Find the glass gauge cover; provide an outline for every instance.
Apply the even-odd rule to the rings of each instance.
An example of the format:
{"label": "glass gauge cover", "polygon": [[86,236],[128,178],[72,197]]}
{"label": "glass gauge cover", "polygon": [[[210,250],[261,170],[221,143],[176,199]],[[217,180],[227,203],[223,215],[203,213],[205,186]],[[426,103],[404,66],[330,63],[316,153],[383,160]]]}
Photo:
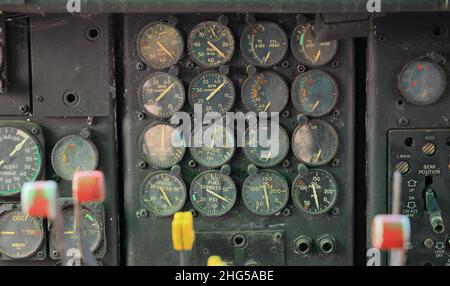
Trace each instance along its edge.
{"label": "glass gauge cover", "polygon": [[261,125],[259,124],[253,127],[250,127],[246,130],[244,140],[244,154],[249,161],[255,165],[261,167],[271,167],[280,163],[286,156],[289,150],[289,138],[284,128],[273,122],[268,123],[270,124]]}
{"label": "glass gauge cover", "polygon": [[282,210],[286,205],[289,198],[289,187],[287,182],[281,175],[274,171],[270,170],[259,170],[256,174],[248,176],[243,184],[242,195],[243,201],[247,208],[253,213],[260,216],[267,216],[274,215]]}
{"label": "glass gauge cover", "polygon": [[298,176],[294,181],[292,187],[292,198],[295,206],[305,212],[313,215],[328,212],[336,203],[338,187],[336,182],[332,175],[323,170],[315,169],[311,169],[303,176]]}
{"label": "glass gauge cover", "polygon": [[142,133],[139,139],[139,148],[142,156],[147,163],[156,168],[162,169],[171,167],[181,161],[185,153],[185,142],[181,132],[169,124],[160,123],[158,124],[148,126]]}
{"label": "glass gauge cover", "polygon": [[59,177],[67,181],[71,181],[74,173],[78,171],[93,170],[97,169],[99,158],[98,151],[93,142],[78,135],[70,135],[57,142],[53,149],[51,156],[53,168]]}
{"label": "glass gauge cover", "polygon": [[300,112],[308,116],[315,117],[323,116],[331,111],[337,103],[339,91],[336,81],[327,73],[317,70],[312,70],[301,74],[294,80],[291,91],[291,98],[296,109]]}
{"label": "glass gauge cover", "polygon": [[330,62],[335,56],[337,52],[338,46],[338,41],[328,41],[317,43],[315,34],[315,30],[314,26],[309,23],[301,24],[296,27],[292,33],[290,46],[293,54],[297,61],[305,65],[315,67],[322,66]]}
{"label": "glass gauge cover", "polygon": [[235,43],[233,35],[230,29],[226,26],[214,21],[209,21],[198,24],[190,33],[188,39],[188,48],[189,54],[193,60],[196,63],[203,67],[210,68],[215,68],[228,62],[231,58],[233,56]]}
{"label": "glass gauge cover", "polygon": [[221,216],[230,211],[236,202],[237,194],[236,186],[231,177],[215,170],[210,170],[201,173],[195,177],[190,186],[190,195],[191,201],[195,209],[201,214],[206,216],[215,217]]}
{"label": "glass gauge cover", "polygon": [[22,129],[10,126],[0,126],[0,196],[7,196],[16,194],[20,192],[24,183],[36,180],[41,173],[42,165],[42,157],[41,148],[37,140],[29,132]]}
{"label": "glass gauge cover", "polygon": [[446,83],[446,76],[442,68],[432,60],[422,59],[420,60],[414,60],[406,65],[401,72],[398,78],[398,88],[401,93],[408,102],[414,105],[428,105],[438,101],[445,91]]}
{"label": "glass gauge cover", "polygon": [[167,171],[157,171],[157,172],[150,174],[144,181],[141,187],[141,196],[145,208],[155,215],[160,216],[170,216],[182,209],[186,201],[187,196],[185,183],[180,178]]}
{"label": "glass gauge cover", "polygon": [[325,165],[333,159],[337,152],[339,142],[338,135],[334,128],[328,122],[318,119],[314,119],[303,125],[297,127],[294,131],[291,144],[295,157],[306,165],[315,166]]}
{"label": "glass gauge cover", "polygon": [[277,24],[273,22],[257,22],[246,27],[241,36],[240,45],[241,52],[245,59],[252,65],[260,67],[270,67],[275,65],[282,61],[282,60],[286,54],[288,47],[288,39],[283,29]]}
{"label": "glass gauge cover", "polygon": [[194,160],[204,167],[212,167],[210,168],[218,167],[228,162],[233,157],[235,149],[234,134],[224,126],[220,124],[213,124],[195,129],[192,136],[193,140],[193,147],[190,147],[190,153]]}
{"label": "glass gauge cover", "polygon": [[263,71],[247,78],[243,84],[241,93],[244,106],[249,110],[257,113],[262,112],[281,112],[285,107],[289,99],[289,91],[286,83],[280,75],[270,71]]}
{"label": "glass gauge cover", "polygon": [[0,215],[0,253],[12,259],[22,259],[31,257],[39,250],[44,240],[44,234],[42,221],[40,218],[27,216],[17,209],[16,210],[6,211]]}
{"label": "glass gauge cover", "polygon": [[193,79],[189,87],[189,101],[193,109],[195,104],[201,104],[203,113],[212,112],[216,112],[223,114],[231,109],[234,103],[235,97],[235,90],[233,82],[227,76],[215,71],[208,71],[200,74]]}
{"label": "glass gauge cover", "polygon": [[158,70],[169,68],[180,60],[183,55],[184,49],[184,44],[182,35],[174,26],[161,22],[153,22],[143,28],[138,37],[137,46],[138,53],[142,61],[152,68]]}
{"label": "glass gauge cover", "polygon": [[169,118],[183,107],[185,100],[185,90],[181,81],[176,77],[164,72],[156,72],[149,75],[142,83],[140,89],[140,95],[144,108],[152,115],[158,118]]}

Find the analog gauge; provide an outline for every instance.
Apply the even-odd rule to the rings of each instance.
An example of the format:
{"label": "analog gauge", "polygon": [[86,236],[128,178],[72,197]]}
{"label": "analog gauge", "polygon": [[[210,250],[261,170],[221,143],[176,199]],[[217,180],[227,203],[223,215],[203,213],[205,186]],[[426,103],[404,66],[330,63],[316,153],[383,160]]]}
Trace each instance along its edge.
{"label": "analog gauge", "polygon": [[326,41],[318,43],[316,40],[315,30],[314,26],[309,23],[298,25],[294,30],[291,37],[291,43],[290,43],[292,52],[297,61],[305,65],[314,67],[321,66],[325,65],[333,59],[337,52],[338,46],[338,41]]}
{"label": "analog gauge", "polygon": [[180,32],[174,27],[166,23],[158,22],[154,22],[143,28],[138,37],[137,46],[138,53],[142,61],[152,68],[157,70],[169,68],[170,67],[178,62],[182,56],[184,51],[184,47],[183,38]]}
{"label": "analog gauge", "polygon": [[315,166],[323,165],[331,161],[334,157],[336,155],[339,142],[337,133],[333,127],[326,121],[315,119],[316,120],[311,120],[305,124],[297,127],[294,131],[291,144],[295,157],[306,165]]}
{"label": "analog gauge", "polygon": [[158,118],[169,118],[183,107],[185,100],[185,90],[181,81],[176,77],[164,72],[156,72],[149,75],[143,82],[140,89],[140,94],[144,108],[152,115]]}
{"label": "analog gauge", "polygon": [[93,142],[78,135],[71,135],[66,137],[65,137],[58,141],[53,149],[51,156],[53,168],[59,177],[67,181],[71,181],[73,176],[77,171],[94,170],[97,168],[99,159],[98,151]]}
{"label": "analog gauge", "polygon": [[215,68],[228,62],[234,54],[234,38],[230,29],[226,26],[214,21],[208,21],[199,24],[190,32],[188,40],[188,51],[193,60],[202,67],[211,68]]}
{"label": "analog gauge", "polygon": [[42,167],[42,155],[40,146],[37,140],[25,130],[9,126],[2,126],[0,129],[0,196],[7,196],[16,194],[20,192],[24,183],[35,180],[40,174]]}
{"label": "analog gauge", "polygon": [[428,105],[434,103],[443,95],[446,85],[446,76],[442,68],[436,63],[431,60],[422,59],[420,60],[416,60],[409,63],[403,68],[398,79],[398,87],[401,93],[408,102],[415,105]]}
{"label": "analog gauge", "polygon": [[[103,238],[102,231],[102,227],[100,224],[100,219],[96,217],[94,213],[86,208],[82,207],[81,210],[81,222],[82,232],[83,238],[86,244],[89,249],[89,251],[93,252],[98,249]],[[77,236],[77,232],[74,228],[74,207],[70,207],[63,210],[63,234],[64,246],[66,249],[75,248],[75,249],[79,248]],[[50,227],[51,240],[55,245],[57,244],[55,231],[53,223]]]}
{"label": "analog gauge", "polygon": [[289,187],[287,182],[281,175],[274,171],[270,170],[259,170],[254,174],[247,177],[243,185],[242,193],[243,201],[247,208],[254,214],[262,216],[268,216],[273,215],[281,211],[287,204],[289,197]]}
{"label": "analog gauge", "polygon": [[294,181],[292,187],[292,198],[295,206],[305,212],[313,215],[326,213],[333,207],[336,201],[338,188],[335,180],[331,174],[323,170],[315,169],[309,171],[303,176],[298,176]]}
{"label": "analog gauge", "polygon": [[186,186],[182,180],[168,171],[158,171],[151,174],[145,179],[141,188],[141,195],[143,202],[145,208],[157,216],[170,216],[181,210],[185,203],[187,195],[186,190]]}
{"label": "analog gauge", "polygon": [[233,157],[235,149],[234,138],[233,133],[224,126],[219,124],[211,124],[213,125],[204,126],[196,129],[193,134],[193,147],[190,147],[190,153],[194,160],[204,167],[212,167],[210,168],[218,167],[228,162]]}
{"label": "analog gauge", "polygon": [[195,177],[190,186],[190,196],[192,204],[197,211],[203,215],[213,217],[222,216],[232,209],[236,201],[237,193],[236,186],[232,179],[228,176],[219,171],[214,170],[210,170],[201,173]]}
{"label": "analog gauge", "polygon": [[0,215],[0,252],[6,256],[13,259],[24,259],[33,256],[40,248],[44,240],[44,233],[42,221],[40,218],[27,216],[22,213],[18,209],[16,210],[6,211]]}
{"label": "analog gauge", "polygon": [[241,36],[240,47],[242,54],[249,63],[255,66],[262,67],[270,67],[279,63],[284,57],[288,48],[287,37],[283,29],[278,24],[271,22],[257,22],[246,27]]}
{"label": "analog gauge", "polygon": [[286,83],[280,75],[270,71],[263,71],[247,78],[243,84],[241,93],[244,106],[249,110],[257,113],[262,112],[281,112],[285,107],[289,99],[289,91]]}
{"label": "analog gauge", "polygon": [[164,124],[160,124],[152,125],[146,128],[141,135],[139,141],[140,152],[146,162],[156,168],[169,168],[181,161],[185,152],[185,143],[181,133],[174,127],[168,124]]}
{"label": "analog gauge", "polygon": [[200,104],[202,108],[203,113],[212,112],[216,112],[223,114],[231,109],[234,103],[235,97],[235,90],[233,82],[226,76],[218,72],[212,71],[208,71],[200,74],[193,79],[189,88],[189,100],[192,107],[196,104]]}
{"label": "analog gauge", "polygon": [[335,80],[327,73],[317,70],[311,70],[298,76],[293,83],[291,91],[291,98],[296,109],[307,116],[316,117],[322,116],[330,112],[336,104],[338,99],[338,87]]}
{"label": "analog gauge", "polygon": [[248,128],[243,139],[245,140],[244,147],[244,154],[249,161],[259,167],[271,167],[280,163],[286,156],[289,150],[289,138],[285,130],[280,125],[273,122],[263,125],[259,124]]}

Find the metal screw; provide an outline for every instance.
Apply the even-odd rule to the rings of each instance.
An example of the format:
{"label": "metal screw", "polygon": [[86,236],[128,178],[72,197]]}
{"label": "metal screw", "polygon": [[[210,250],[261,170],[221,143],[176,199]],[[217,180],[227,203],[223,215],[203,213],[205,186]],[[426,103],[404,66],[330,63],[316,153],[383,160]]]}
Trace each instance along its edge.
{"label": "metal screw", "polygon": [[143,62],[140,62],[136,63],[136,66],[137,70],[144,70],[145,68],[145,64]]}
{"label": "metal screw", "polygon": [[407,118],[403,117],[401,117],[400,119],[399,117],[398,124],[401,126],[407,126],[409,124],[409,120]]}
{"label": "metal screw", "polygon": [[281,215],[286,217],[290,216],[291,212],[292,211],[288,208],[286,208],[282,210]]}
{"label": "metal screw", "polygon": [[306,67],[303,65],[298,65],[297,67],[297,71],[301,73],[305,72],[306,71]]}
{"label": "metal screw", "polygon": [[20,105],[19,107],[19,111],[24,114],[28,112],[29,109],[27,105]]}
{"label": "metal screw", "polygon": [[38,128],[33,128],[31,131],[33,135],[38,135],[40,132]]}
{"label": "metal screw", "polygon": [[339,117],[341,114],[340,110],[335,108],[334,110],[333,108],[332,115],[334,117]]}
{"label": "metal screw", "polygon": [[43,100],[44,100],[42,96],[37,96],[36,99],[37,102],[43,102]]}
{"label": "metal screw", "polygon": [[282,163],[282,167],[286,169],[287,167],[288,169],[290,165],[290,161],[286,159],[286,161],[285,159]]}
{"label": "metal screw", "polygon": [[428,238],[424,240],[424,246],[429,249],[433,247],[434,245],[434,241],[430,238]]}
{"label": "metal screw", "polygon": [[275,234],[274,232],[273,239],[274,240],[279,241],[283,238],[283,234],[280,232],[276,232]]}
{"label": "metal screw", "polygon": [[290,64],[288,60],[286,60],[282,62],[281,65],[282,68],[287,68],[291,65]]}
{"label": "metal screw", "polygon": [[340,165],[340,160],[336,158],[331,161],[331,165],[334,167],[336,167]]}
{"label": "metal screw", "polygon": [[145,117],[145,113],[142,112],[138,112],[137,115],[138,120],[142,121]]}
{"label": "metal screw", "polygon": [[145,169],[146,167],[146,163],[144,161],[140,161],[137,165],[137,167],[141,169]]}
{"label": "metal screw", "polygon": [[190,160],[188,163],[189,167],[194,168],[195,168],[197,164],[196,163],[194,160]]}
{"label": "metal screw", "polygon": [[340,67],[340,62],[337,60],[333,60],[331,64],[331,67],[336,68]]}

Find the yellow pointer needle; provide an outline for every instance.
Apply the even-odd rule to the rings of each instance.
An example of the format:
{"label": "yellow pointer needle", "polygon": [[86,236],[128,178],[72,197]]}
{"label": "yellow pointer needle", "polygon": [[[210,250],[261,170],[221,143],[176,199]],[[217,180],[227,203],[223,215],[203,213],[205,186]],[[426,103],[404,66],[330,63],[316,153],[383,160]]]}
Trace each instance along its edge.
{"label": "yellow pointer needle", "polygon": [[318,102],[317,100],[311,110],[312,113],[319,105],[320,103],[319,99]]}
{"label": "yellow pointer needle", "polygon": [[224,83],[220,84],[214,91],[212,91],[206,99],[208,102],[222,87],[226,84]]}
{"label": "yellow pointer needle", "polygon": [[173,208],[173,206],[166,193],[161,186],[159,189],[162,194],[164,198],[171,208]]}
{"label": "yellow pointer needle", "polygon": [[264,112],[268,110],[271,104],[270,100],[266,106],[265,105]]}
{"label": "yellow pointer needle", "polygon": [[64,234],[71,235],[75,233],[72,229],[71,231],[65,231]]}
{"label": "yellow pointer needle", "polygon": [[262,63],[266,63],[270,56],[270,50],[269,50],[265,57],[263,59]]}
{"label": "yellow pointer needle", "polygon": [[307,95],[307,89],[305,88],[304,90],[303,88],[302,97],[306,97]]}
{"label": "yellow pointer needle", "polygon": [[313,194],[315,201],[315,202],[317,209],[320,209],[319,204],[318,198],[315,185],[317,184],[314,181],[312,184]]}
{"label": "yellow pointer needle", "polygon": [[222,57],[225,58],[225,54],[217,48],[214,44],[209,41],[207,41],[207,44],[214,50]]}
{"label": "yellow pointer needle", "polygon": [[157,102],[159,102],[171,89],[175,84],[175,82],[173,83],[162,92],[156,99]]}
{"label": "yellow pointer needle", "polygon": [[270,205],[268,195],[267,189],[265,185],[263,185],[264,196],[265,198],[266,205],[268,210],[270,209]]}
{"label": "yellow pointer needle", "polygon": [[1,230],[0,235],[15,235],[16,233],[12,231],[2,231]]}
{"label": "yellow pointer needle", "polygon": [[165,46],[158,41],[156,42],[159,47],[168,55],[172,58],[174,58],[174,56],[167,50]]}
{"label": "yellow pointer needle", "polygon": [[222,200],[222,201],[229,202],[230,202],[229,199],[226,198],[208,189],[205,189],[205,191],[218,198]]}
{"label": "yellow pointer needle", "polygon": [[322,150],[320,148],[318,152],[316,155],[315,157],[314,155],[312,162],[313,160],[313,162],[318,160],[320,158]]}
{"label": "yellow pointer needle", "polygon": [[319,59],[321,54],[321,50],[319,50],[315,57],[314,62],[315,64]]}

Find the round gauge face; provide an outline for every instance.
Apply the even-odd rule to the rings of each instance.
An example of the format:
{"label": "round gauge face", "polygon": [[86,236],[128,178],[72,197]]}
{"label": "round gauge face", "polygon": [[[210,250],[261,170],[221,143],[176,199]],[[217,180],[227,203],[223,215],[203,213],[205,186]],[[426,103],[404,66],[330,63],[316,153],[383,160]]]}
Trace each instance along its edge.
{"label": "round gauge face", "polygon": [[141,99],[144,107],[150,114],[158,118],[169,118],[183,107],[185,100],[185,90],[183,84],[178,78],[163,72],[155,72],[148,76],[141,85],[140,92]]}
{"label": "round gauge face", "polygon": [[210,170],[201,173],[195,177],[190,186],[190,196],[192,204],[197,211],[203,215],[213,217],[222,216],[231,210],[236,201],[237,194],[236,185],[230,177],[220,172],[221,171]]}
{"label": "round gauge face", "polygon": [[16,194],[20,192],[24,183],[36,180],[41,172],[42,166],[42,157],[40,145],[36,139],[26,131],[15,127],[3,126],[0,129],[0,196],[7,196]]}
{"label": "round gauge face", "polygon": [[[102,229],[100,225],[99,219],[95,216],[93,212],[85,208],[81,208],[81,218],[82,234],[90,251],[93,252],[97,250],[102,240]],[[77,233],[74,227],[74,207],[70,207],[63,210],[63,233],[64,247],[67,249],[73,248],[78,249],[79,247],[77,240]],[[51,240],[56,244],[56,238],[53,223],[50,228]]]}
{"label": "round gauge face", "polygon": [[155,215],[160,216],[170,216],[181,210],[185,203],[187,198],[186,187],[183,181],[178,177],[167,171],[158,171],[153,173],[146,178],[141,188],[141,194],[144,206],[148,210]]}
{"label": "round gauge face", "polygon": [[312,70],[305,73],[301,74],[294,80],[291,91],[291,98],[296,109],[300,112],[308,116],[315,117],[323,116],[331,111],[337,103],[339,91],[336,81],[327,73],[317,70]]}
{"label": "round gauge face", "polygon": [[157,70],[169,68],[180,60],[184,51],[184,42],[181,33],[174,27],[166,23],[158,22],[154,22],[144,27],[138,36],[137,45],[138,53],[142,61],[152,68]]}
{"label": "round gauge face", "polygon": [[256,166],[263,167],[271,167],[280,163],[286,156],[289,150],[289,138],[285,130],[280,125],[270,122],[269,124],[263,125],[258,124],[257,126],[249,127],[246,131],[244,139],[245,140],[244,147],[244,153],[247,159]]}
{"label": "round gauge face", "polygon": [[243,186],[242,193],[243,201],[247,208],[254,214],[262,216],[267,216],[274,215],[282,210],[287,204],[289,197],[289,186],[285,179],[279,174],[271,170],[259,170],[257,173],[246,178]]}
{"label": "round gauge face", "polygon": [[235,43],[234,42],[234,38],[230,29],[226,26],[214,21],[207,21],[199,24],[190,32],[188,40],[188,48],[189,54],[196,63],[203,67],[214,68],[227,63],[231,58],[233,56]]}
{"label": "round gauge face", "polygon": [[31,217],[23,214],[18,210],[11,210],[0,215],[0,253],[1,253],[13,259],[24,259],[33,256],[38,251],[42,244],[44,239],[44,232],[41,218]]}
{"label": "round gauge face", "polygon": [[168,124],[155,124],[157,125],[152,125],[146,128],[141,135],[139,141],[140,152],[145,161],[154,167],[163,169],[171,167],[181,161],[185,153],[185,143],[181,133],[174,127]]}
{"label": "round gauge face", "polygon": [[416,60],[407,64],[402,70],[398,79],[398,87],[400,92],[409,103],[416,105],[428,105],[437,101],[444,93],[446,85],[446,77],[444,72],[438,64],[430,60],[424,60]]}
{"label": "round gauge face", "polygon": [[257,22],[246,27],[241,36],[240,45],[241,52],[245,59],[252,65],[260,67],[270,67],[275,65],[282,61],[288,49],[288,42],[287,37],[283,29],[278,24],[271,22]]}
{"label": "round gauge face", "polygon": [[339,142],[338,135],[334,128],[326,121],[317,119],[311,120],[305,124],[297,127],[294,131],[291,144],[295,157],[306,165],[314,166],[318,166],[326,164],[332,160],[336,154]]}
{"label": "round gauge face", "polygon": [[270,71],[263,71],[247,78],[243,84],[241,93],[244,106],[249,110],[257,113],[262,112],[281,112],[285,107],[289,99],[289,91],[286,83],[280,75]]}
{"label": "round gauge face", "polygon": [[53,168],[59,177],[67,181],[71,181],[74,174],[78,171],[94,170],[97,168],[99,159],[98,151],[93,142],[78,135],[71,135],[61,139],[61,140],[57,142],[53,149],[51,156]]}
{"label": "round gauge face", "polygon": [[192,81],[189,88],[189,100],[192,107],[196,104],[200,104],[202,108],[202,113],[212,112],[216,112],[223,114],[231,109],[234,103],[235,97],[235,90],[233,82],[226,76],[218,72],[208,71],[197,75]]}
{"label": "round gauge face", "polygon": [[190,147],[190,153],[194,160],[204,167],[212,167],[210,168],[218,167],[228,162],[233,157],[235,149],[234,138],[233,133],[224,126],[219,124],[213,124],[208,126],[204,126],[195,130],[193,134],[193,147]]}
{"label": "round gauge face", "polygon": [[295,58],[301,63],[305,65],[315,67],[324,65],[328,63],[333,59],[337,52],[338,46],[338,41],[328,41],[317,43],[315,34],[315,30],[314,26],[309,23],[298,25],[294,30],[291,37],[291,42],[290,44],[292,52]]}
{"label": "round gauge face", "polygon": [[322,214],[328,212],[336,203],[338,187],[336,182],[332,175],[323,170],[315,169],[308,171],[304,177],[298,176],[294,181],[292,187],[292,198],[295,206],[305,212],[311,214]]}

